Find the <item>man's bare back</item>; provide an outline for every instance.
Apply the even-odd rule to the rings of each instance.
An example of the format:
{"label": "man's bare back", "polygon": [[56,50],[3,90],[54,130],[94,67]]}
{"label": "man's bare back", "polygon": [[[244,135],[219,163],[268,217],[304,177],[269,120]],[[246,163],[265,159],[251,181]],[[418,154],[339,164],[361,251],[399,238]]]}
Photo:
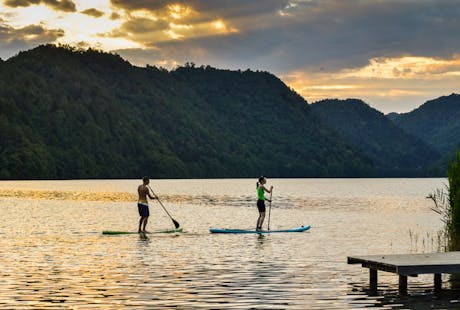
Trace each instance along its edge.
{"label": "man's bare back", "polygon": [[138,194],[139,196],[138,201],[141,202],[147,203],[147,196],[149,196],[149,198],[153,199],[154,197],[150,195],[149,190],[146,184],[142,184],[138,186]]}
{"label": "man's bare back", "polygon": [[146,232],[146,227],[148,220],[149,215],[150,215],[148,202],[147,199],[148,196],[151,200],[157,198],[153,196],[150,193],[148,185],[149,183],[149,178],[145,176],[143,179],[143,184],[139,185],[138,188],[138,194],[139,196],[137,205],[140,217],[139,224],[138,232]]}

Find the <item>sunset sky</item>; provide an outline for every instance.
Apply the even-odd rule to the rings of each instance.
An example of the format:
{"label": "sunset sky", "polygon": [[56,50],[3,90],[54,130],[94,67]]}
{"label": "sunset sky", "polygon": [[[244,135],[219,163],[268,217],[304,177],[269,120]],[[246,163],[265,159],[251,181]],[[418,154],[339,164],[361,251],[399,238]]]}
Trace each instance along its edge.
{"label": "sunset sky", "polygon": [[209,65],[220,68],[262,70],[274,73],[311,103],[324,98],[359,98],[383,112],[407,112],[430,99],[460,91],[460,1],[452,0],[217,0],[164,1],[158,0],[0,0],[0,57],[5,60],[21,51],[46,43],[64,43],[82,47],[93,47],[117,53],[134,65],[143,66],[147,64],[172,68],[186,62]]}

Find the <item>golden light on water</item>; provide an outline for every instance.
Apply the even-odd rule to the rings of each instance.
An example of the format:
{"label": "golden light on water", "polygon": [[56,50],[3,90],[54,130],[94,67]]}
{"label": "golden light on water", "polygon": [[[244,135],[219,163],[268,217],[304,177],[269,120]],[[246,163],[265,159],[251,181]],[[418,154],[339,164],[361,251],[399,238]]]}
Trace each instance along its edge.
{"label": "golden light on water", "polygon": [[[437,244],[429,239],[442,228],[443,223],[430,209],[430,202],[424,197],[427,190],[441,186],[444,179],[384,179],[349,180],[277,179],[278,190],[271,214],[271,225],[273,229],[312,224],[312,231],[283,237],[279,235],[215,236],[209,234],[209,227],[252,228],[258,215],[254,199],[253,182],[242,179],[202,180],[153,180],[159,192],[182,193],[185,203],[175,204],[165,203],[167,209],[185,230],[180,234],[136,234],[139,219],[135,201],[127,203],[48,200],[22,197],[0,197],[1,275],[0,298],[2,308],[13,309],[39,308],[44,309],[158,309],[180,307],[185,309],[226,307],[250,309],[260,306],[262,298],[270,291],[273,298],[264,299],[264,305],[271,308],[307,309],[311,305],[340,308],[374,307],[382,304],[372,296],[368,297],[360,290],[353,292],[349,281],[367,287],[367,276],[360,267],[351,269],[330,259],[345,250],[357,253],[363,250],[363,245],[371,244],[374,252],[392,254],[404,252],[419,253],[438,251]],[[68,196],[72,190],[112,196],[123,190],[135,192],[140,180],[68,180],[64,181],[0,181],[0,190],[22,189],[20,195],[32,194],[30,190],[40,190],[45,196],[63,192]],[[172,221],[156,202],[151,204],[151,216],[146,230],[153,231],[173,228]],[[432,286],[432,276],[423,275],[411,279],[411,291],[426,295],[427,287]],[[398,289],[394,274],[385,288],[393,296]],[[100,234],[105,230],[130,232],[134,234],[112,236]],[[345,230],[344,223],[354,222],[359,214],[360,221]],[[448,292],[447,305],[452,305]],[[392,304],[401,305],[397,298]],[[362,234],[375,229],[373,234]]]}
{"label": "golden light on water", "polygon": [[[63,190],[23,189],[3,188],[5,189],[0,189],[0,198],[24,199],[29,200],[38,200],[81,201],[104,202],[131,202],[136,203],[138,198],[137,193],[122,192],[100,191]],[[161,195],[162,201],[175,204],[180,203],[188,203],[196,201],[206,201],[210,199],[209,197],[197,195],[196,197],[192,197],[185,195],[176,194],[172,195]],[[217,197],[222,201],[226,201],[229,203],[228,197]],[[153,199],[150,203],[156,203]],[[214,203],[217,202],[213,200]]]}
{"label": "golden light on water", "polygon": [[118,192],[97,192],[75,191],[34,190],[26,190],[4,189],[0,189],[0,197],[28,199],[61,200],[84,201],[107,201],[116,202],[137,201],[137,195],[128,193]]}

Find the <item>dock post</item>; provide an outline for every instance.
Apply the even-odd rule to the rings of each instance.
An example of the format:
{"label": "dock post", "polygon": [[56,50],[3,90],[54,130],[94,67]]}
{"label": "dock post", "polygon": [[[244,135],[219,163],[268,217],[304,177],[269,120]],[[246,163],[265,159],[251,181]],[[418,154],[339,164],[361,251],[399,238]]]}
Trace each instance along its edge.
{"label": "dock post", "polygon": [[407,276],[405,275],[399,275],[399,293],[402,297],[403,296],[407,295]]}
{"label": "dock post", "polygon": [[438,293],[441,291],[442,287],[442,279],[441,274],[434,274],[434,291]]}
{"label": "dock post", "polygon": [[377,269],[375,269],[369,268],[370,274],[369,272],[370,286],[370,292],[372,295],[376,295],[377,293],[377,286],[378,276]]}

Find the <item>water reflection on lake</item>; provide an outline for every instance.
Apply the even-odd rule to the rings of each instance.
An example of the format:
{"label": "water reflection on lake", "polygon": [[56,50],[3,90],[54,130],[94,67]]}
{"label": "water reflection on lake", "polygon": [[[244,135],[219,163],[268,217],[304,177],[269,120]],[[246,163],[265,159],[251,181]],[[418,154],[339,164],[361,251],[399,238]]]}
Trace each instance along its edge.
{"label": "water reflection on lake", "polygon": [[[115,309],[127,307],[137,308],[158,308],[173,306],[178,308],[265,309],[337,309],[371,307],[390,308],[460,308],[458,291],[451,288],[446,275],[443,279],[444,293],[440,298],[432,295],[433,275],[409,278],[409,297],[398,298],[398,277],[392,274],[379,273],[379,296],[367,296],[368,270],[358,266],[346,264],[346,255],[370,254],[415,253],[437,251],[436,233],[442,228],[441,220],[430,208],[432,203],[424,197],[435,189],[443,187],[445,179],[281,179],[269,180],[275,187],[271,217],[271,229],[288,228],[311,223],[312,231],[304,233],[263,235],[210,235],[208,227],[254,228],[258,213],[255,204],[255,180],[241,179],[217,180],[152,180],[152,186],[172,215],[187,231],[181,234],[104,236],[102,230],[136,231],[138,218],[135,193],[139,180],[22,181],[0,182],[0,308],[94,308]],[[172,228],[171,222],[158,205],[152,203],[149,229]]]}

